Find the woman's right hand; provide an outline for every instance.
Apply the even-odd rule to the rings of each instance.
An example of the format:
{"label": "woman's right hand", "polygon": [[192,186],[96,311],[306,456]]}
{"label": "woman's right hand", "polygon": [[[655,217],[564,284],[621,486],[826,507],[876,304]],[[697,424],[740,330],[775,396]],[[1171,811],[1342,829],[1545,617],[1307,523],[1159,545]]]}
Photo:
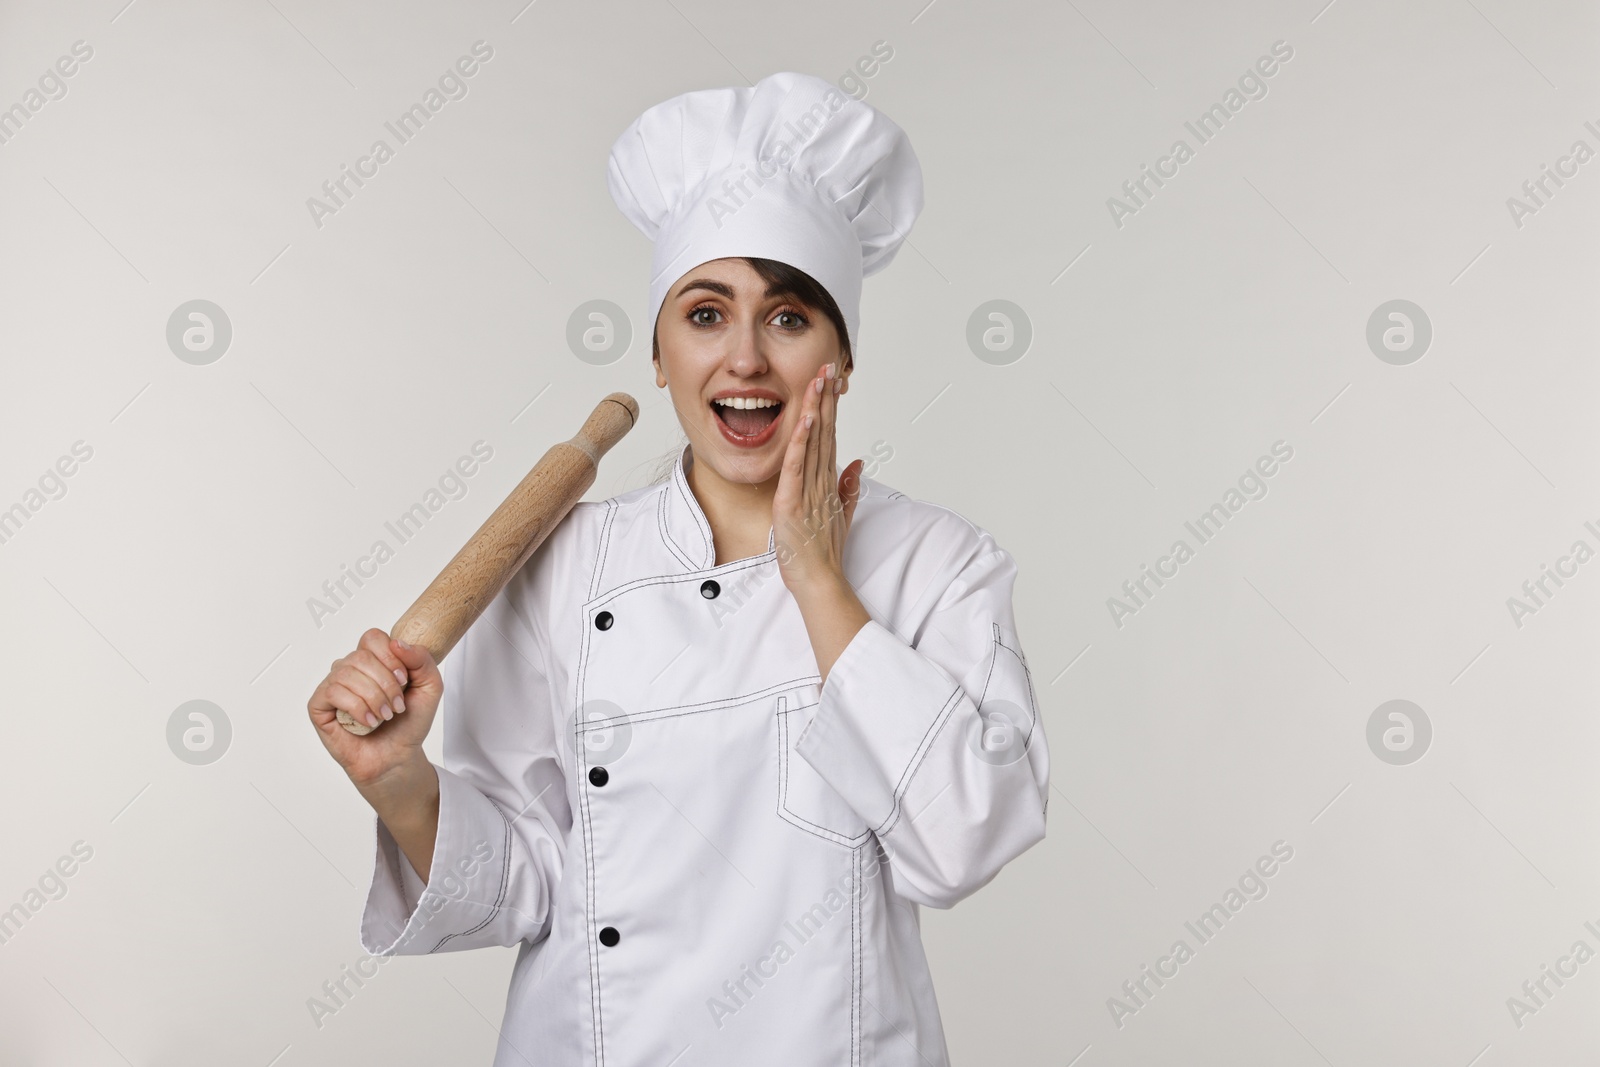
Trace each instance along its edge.
{"label": "woman's right hand", "polygon": [[[364,633],[355,651],[335,662],[308,702],[309,715],[325,747],[358,788],[365,791],[400,769],[415,767],[417,758],[427,761],[421,750],[443,692],[442,678],[433,657],[424,647],[404,645],[376,627]],[[380,726],[364,736],[351,733],[340,724],[335,713],[341,709],[362,724],[370,724],[369,716],[375,717]]]}

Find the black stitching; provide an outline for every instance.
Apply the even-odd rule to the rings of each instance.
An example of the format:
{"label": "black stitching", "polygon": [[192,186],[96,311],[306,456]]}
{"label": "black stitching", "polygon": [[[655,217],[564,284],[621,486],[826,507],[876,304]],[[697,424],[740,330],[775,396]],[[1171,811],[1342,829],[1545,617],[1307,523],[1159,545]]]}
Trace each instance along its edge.
{"label": "black stitching", "polygon": [[596,945],[595,893],[595,870],[592,829],[587,792],[580,786],[577,791],[581,799],[585,847],[586,873],[586,905],[585,926],[587,933],[586,939],[590,960],[591,994],[591,1012],[597,1063],[603,1064],[603,1011],[600,995]]}
{"label": "black stitching", "polygon": [[953,689],[933,721],[929,725],[910,762],[903,772],[900,780],[895,787],[895,796],[898,803],[915,772],[916,767],[920,765],[937,734],[942,730],[944,721],[960,698],[966,694],[958,683]]}
{"label": "black stitching", "polygon": [[695,568],[695,563],[686,556],[672,537],[669,531],[666,516],[666,506],[668,495],[664,486],[658,495],[657,517],[659,529],[664,542],[675,557],[686,567],[691,569]]}
{"label": "black stitching", "polygon": [[583,720],[582,729],[596,729],[615,724],[633,724],[658,721],[662,719],[738,706],[781,691],[798,687],[815,680],[816,675],[775,684],[755,693],[709,701],[664,707],[639,713]]}
{"label": "black stitching", "polygon": [[864,852],[854,852],[852,856],[851,868],[852,876],[852,988],[851,1023],[852,1067],[859,1067],[861,1047],[860,1006],[863,978],[861,942],[863,936],[862,897],[864,893],[858,873],[859,865],[864,863]]}
{"label": "black stitching", "polygon": [[779,725],[779,737],[780,751],[778,767],[779,781],[779,786],[775,812],[779,818],[783,818],[784,800],[786,794],[787,772],[787,761],[783,755],[783,747],[786,743],[786,738],[783,731],[784,718],[786,714],[787,696],[779,696],[777,701],[776,718]]}
{"label": "black stitching", "polygon": [[1016,649],[1004,643],[998,623],[992,624],[995,634],[995,642],[1003,647],[1017,655],[1019,659],[1023,658],[1022,654],[1019,649]]}
{"label": "black stitching", "polygon": [[614,500],[606,500],[607,509],[599,539],[595,563],[591,578],[590,593],[591,598],[597,593],[602,574],[603,563],[608,554],[609,540],[617,507]]}
{"label": "black stitching", "polygon": [[1021,658],[1019,653],[1019,659],[1022,663],[1029,694],[1031,718],[1028,733],[1024,740],[1025,749],[1031,740],[1031,736],[1040,719],[1039,707],[1035,690],[1032,682],[1031,671],[1028,667],[1025,660]]}
{"label": "black stitching", "polygon": [[[1038,704],[1031,677],[1031,671],[1020,651],[1005,644],[1002,639],[999,623],[992,624],[995,637],[995,643],[999,648],[1003,648],[1015,656],[1023,670],[1028,689],[1030,706],[1027,710],[1031,713],[1027,731],[1024,736],[1023,743],[1025,751],[1031,741],[1032,734],[1039,718]],[[986,679],[984,693],[986,697],[988,683]],[[994,669],[991,665],[991,676]],[[979,708],[982,702],[980,697]]]}
{"label": "black stitching", "polygon": [[446,935],[430,950],[429,954],[439,951],[442,946],[456,936],[467,936],[487,926],[499,912],[508,890],[510,874],[510,851],[512,831],[510,822],[503,810],[491,800],[492,804],[504,823],[503,859],[500,884],[497,896],[487,916],[475,926],[463,931]]}
{"label": "black stitching", "polygon": [[703,558],[709,558],[714,564],[714,541],[712,533],[698,505],[691,500],[683,470],[680,453],[678,465],[674,469],[673,483],[684,500],[684,505],[696,522],[706,547]]}
{"label": "black stitching", "polygon": [[998,658],[999,644],[999,629],[998,624],[992,624],[992,631],[994,639],[994,645],[991,650],[991,661],[989,670],[986,674],[984,685],[980,693],[976,706],[981,709],[994,673]]}
{"label": "black stitching", "polygon": [[[591,1020],[597,1063],[603,1063],[603,1046],[598,969],[595,945],[595,867],[592,828],[588,794],[580,780],[576,786],[584,847],[585,869],[585,924],[591,986]],[[592,631],[581,623],[587,612],[587,608],[580,608],[580,630],[582,634],[576,683],[576,704],[573,709],[574,721],[572,735],[574,757],[572,774],[581,776],[582,750],[579,741],[579,711],[583,705],[591,635]]]}
{"label": "black stitching", "polygon": [[924,762],[927,751],[938,734],[951,717],[950,713],[963,693],[961,686],[957,685],[928,729],[914,754],[894,792],[891,812],[882,825],[874,831],[881,836],[888,833],[903,811],[903,796],[916,772]]}

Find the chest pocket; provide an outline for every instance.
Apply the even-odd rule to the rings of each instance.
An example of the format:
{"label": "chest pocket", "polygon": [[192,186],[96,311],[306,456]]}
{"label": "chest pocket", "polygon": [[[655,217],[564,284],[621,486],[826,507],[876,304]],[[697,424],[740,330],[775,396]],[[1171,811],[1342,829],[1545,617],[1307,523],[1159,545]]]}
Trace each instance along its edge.
{"label": "chest pocket", "polygon": [[866,842],[870,832],[866,823],[834,789],[793,748],[793,744],[817,708],[818,701],[791,693],[778,697],[776,710],[779,778],[778,813],[780,817],[799,829],[848,848],[858,847]]}

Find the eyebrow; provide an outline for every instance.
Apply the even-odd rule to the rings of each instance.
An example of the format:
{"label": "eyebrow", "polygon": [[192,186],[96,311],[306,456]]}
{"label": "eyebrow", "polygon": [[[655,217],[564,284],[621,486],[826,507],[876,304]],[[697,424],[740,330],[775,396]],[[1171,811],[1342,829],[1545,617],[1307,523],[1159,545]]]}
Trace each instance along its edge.
{"label": "eyebrow", "polygon": [[[736,299],[734,287],[712,278],[698,278],[690,281],[679,292],[676,298],[681,298],[693,290],[702,289],[716,293],[730,300]],[[798,301],[798,294],[777,284],[769,284],[763,294],[764,298],[769,299],[781,296],[785,296]]]}

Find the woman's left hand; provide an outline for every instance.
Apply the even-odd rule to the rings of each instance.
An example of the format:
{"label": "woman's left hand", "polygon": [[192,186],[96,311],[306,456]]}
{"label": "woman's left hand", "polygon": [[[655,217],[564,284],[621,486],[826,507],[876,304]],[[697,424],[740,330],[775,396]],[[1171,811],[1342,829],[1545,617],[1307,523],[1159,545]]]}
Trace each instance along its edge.
{"label": "woman's left hand", "polygon": [[837,389],[837,364],[826,365],[806,390],[799,419],[790,437],[773,502],[773,523],[775,548],[784,584],[796,595],[846,582],[842,561],[845,538],[859,497],[862,460],[856,459],[838,476],[835,468]]}

